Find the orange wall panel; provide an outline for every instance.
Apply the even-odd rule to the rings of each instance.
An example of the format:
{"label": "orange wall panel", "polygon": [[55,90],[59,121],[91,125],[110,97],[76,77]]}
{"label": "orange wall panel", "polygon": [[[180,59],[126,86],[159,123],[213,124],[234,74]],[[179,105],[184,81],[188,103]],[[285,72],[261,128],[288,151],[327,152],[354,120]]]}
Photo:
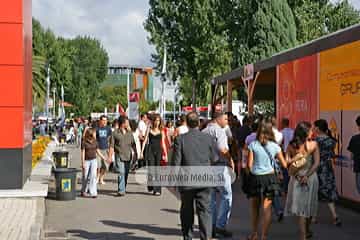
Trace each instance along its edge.
{"label": "orange wall panel", "polygon": [[21,1],[7,0],[1,0],[0,3],[0,24],[1,22],[10,23],[21,23],[23,18],[22,17],[22,3]]}
{"label": "orange wall panel", "polygon": [[332,111],[341,110],[356,111],[360,110],[360,41],[358,41],[353,43],[344,45],[336,48],[325,51],[320,53],[320,111]]}
{"label": "orange wall panel", "polygon": [[23,65],[23,24],[10,24],[0,23],[0,65]]}
{"label": "orange wall panel", "polygon": [[299,121],[305,121],[314,122],[318,117],[318,84],[317,55],[314,55],[306,57],[277,66],[277,116],[279,123],[282,118],[289,118],[291,127],[295,127]]}
{"label": "orange wall panel", "polygon": [[1,128],[0,135],[0,148],[23,148],[24,128],[23,130],[24,123],[23,125],[24,118],[23,107],[16,108],[0,107],[0,124]]}
{"label": "orange wall panel", "polygon": [[15,106],[19,107],[24,105],[23,96],[24,92],[23,83],[24,79],[23,72],[23,66],[16,66],[0,65],[0,84],[1,88],[0,101],[0,106],[7,107]]}

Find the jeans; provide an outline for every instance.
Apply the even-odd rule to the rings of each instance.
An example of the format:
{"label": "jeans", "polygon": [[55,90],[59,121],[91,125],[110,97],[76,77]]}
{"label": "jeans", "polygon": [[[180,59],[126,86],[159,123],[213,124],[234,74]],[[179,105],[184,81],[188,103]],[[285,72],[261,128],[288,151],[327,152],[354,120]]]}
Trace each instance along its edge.
{"label": "jeans", "polygon": [[82,186],[82,190],[80,190],[84,193],[90,193],[91,196],[97,196],[97,160],[95,159],[91,160],[85,160],[85,168],[83,173]]}
{"label": "jeans", "polygon": [[126,191],[126,189],[128,177],[130,166],[130,161],[119,161],[119,167],[118,184],[118,192],[121,193],[125,193]]}
{"label": "jeans", "polygon": [[281,196],[275,195],[277,196],[274,196],[272,203],[272,205],[274,209],[277,216],[278,216],[283,213],[283,208],[281,202]]}
{"label": "jeans", "polygon": [[[225,183],[224,186],[215,187],[212,192],[211,200],[212,218],[212,224],[218,228],[224,229],[230,217],[232,204],[232,193],[231,178],[230,174],[227,169],[227,167],[224,167],[224,179]],[[217,209],[217,193],[219,194],[220,200],[219,205],[219,209]]]}
{"label": "jeans", "polygon": [[356,184],[358,193],[360,194],[360,172],[356,172],[355,174],[356,180]]}

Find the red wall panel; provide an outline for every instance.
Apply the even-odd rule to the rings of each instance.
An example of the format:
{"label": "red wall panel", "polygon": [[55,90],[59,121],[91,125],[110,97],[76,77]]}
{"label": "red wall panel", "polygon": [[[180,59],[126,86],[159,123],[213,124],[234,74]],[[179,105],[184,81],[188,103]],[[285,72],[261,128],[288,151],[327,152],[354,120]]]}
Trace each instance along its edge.
{"label": "red wall panel", "polygon": [[17,0],[1,0],[0,3],[0,24],[1,22],[10,23],[21,23],[23,18],[22,17],[22,2]]}
{"label": "red wall panel", "polygon": [[0,65],[0,84],[1,88],[0,101],[0,106],[6,107],[15,106],[19,107],[24,105],[23,97],[24,91],[23,83],[24,79],[23,72],[23,66],[16,66]]}
{"label": "red wall panel", "polygon": [[1,125],[0,132],[0,148],[18,148],[23,149],[23,138],[24,134],[23,123],[24,119],[23,108],[21,107],[14,108],[14,107],[10,108],[6,107],[0,107],[0,127]]}
{"label": "red wall panel", "polygon": [[285,117],[289,119],[291,127],[295,127],[299,121],[308,121],[312,122],[318,118],[318,82],[317,59],[317,55],[306,57],[284,64],[277,66],[277,115],[278,121]]}
{"label": "red wall panel", "polygon": [[23,24],[0,24],[0,65],[23,65]]}

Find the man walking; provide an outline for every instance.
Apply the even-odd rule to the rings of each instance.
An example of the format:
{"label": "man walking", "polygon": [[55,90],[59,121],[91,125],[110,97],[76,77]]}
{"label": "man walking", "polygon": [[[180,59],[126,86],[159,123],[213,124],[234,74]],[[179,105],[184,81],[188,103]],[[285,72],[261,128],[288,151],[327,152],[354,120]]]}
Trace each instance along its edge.
{"label": "man walking", "polygon": [[100,118],[99,125],[96,130],[96,139],[98,143],[98,146],[102,154],[109,161],[105,161],[98,156],[97,157],[98,165],[97,163],[98,169],[98,182],[101,184],[105,184],[104,180],[105,174],[109,167],[109,163],[111,162],[111,158],[109,158],[109,152],[110,148],[109,143],[112,133],[111,128],[107,126],[107,117],[103,114]]}
{"label": "man walking", "polygon": [[[203,133],[198,129],[199,125],[199,115],[195,112],[187,114],[187,123],[189,128],[189,132],[181,135],[176,138],[174,145],[174,152],[171,164],[175,166],[184,166],[188,167],[193,166],[202,166],[206,167],[211,165],[211,163],[214,159],[214,143],[211,137]],[[184,240],[192,240],[192,232],[194,220],[194,202],[195,200],[196,209],[199,220],[200,238],[202,240],[206,240],[211,239],[212,228],[211,213],[211,188],[207,187],[193,186],[195,187],[179,187],[181,198],[181,210],[180,214],[183,236]]]}
{"label": "man walking", "polygon": [[[211,204],[213,217],[213,237],[217,237],[218,235],[221,237],[232,237],[232,233],[226,230],[226,226],[229,220],[231,212],[232,202],[232,193],[231,178],[230,174],[225,167],[228,166],[234,169],[234,163],[229,150],[228,142],[228,138],[226,134],[224,129],[228,123],[227,115],[223,113],[215,113],[212,121],[203,131],[203,132],[212,136],[216,143],[215,152],[215,166],[224,166],[224,178],[225,182],[224,186],[216,187],[212,194]],[[220,196],[219,210],[217,209],[217,192]]]}
{"label": "man walking", "polygon": [[360,194],[360,116],[358,116],[356,120],[356,124],[358,128],[359,132],[359,133],[353,136],[352,137],[350,141],[347,149],[351,152],[353,161],[354,161],[354,168],[353,170],[355,174],[355,179],[358,193]]}
{"label": "man walking", "polygon": [[119,128],[114,130],[111,140],[111,152],[115,152],[115,160],[114,164],[116,168],[119,173],[118,178],[118,196],[124,196],[126,192],[127,181],[129,172],[132,152],[135,146],[135,141],[132,132],[128,131],[129,125],[129,120],[124,116],[120,116],[118,120]]}

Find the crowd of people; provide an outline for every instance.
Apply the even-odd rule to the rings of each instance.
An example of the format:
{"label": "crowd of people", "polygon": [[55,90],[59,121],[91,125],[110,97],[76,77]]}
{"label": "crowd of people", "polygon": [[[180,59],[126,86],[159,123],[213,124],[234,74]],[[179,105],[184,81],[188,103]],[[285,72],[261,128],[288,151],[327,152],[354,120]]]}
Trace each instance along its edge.
{"label": "crowd of people", "polygon": [[[241,181],[243,191],[250,200],[251,230],[248,240],[267,239],[272,219],[272,208],[279,222],[283,221],[284,216],[297,216],[299,220],[300,240],[312,238],[311,224],[316,223],[319,201],[326,202],[332,215],[332,223],[339,228],[342,223],[336,211],[335,204],[339,197],[336,187],[334,168],[336,139],[332,136],[326,120],[320,119],[312,123],[298,122],[295,129],[290,128],[289,119],[282,119],[278,129],[276,117],[252,116],[245,116],[241,122],[231,113],[214,113],[211,121],[200,119],[196,113],[190,113],[186,116],[181,116],[175,127],[171,122],[164,124],[159,114],[142,114],[138,123],[122,115],[110,124],[106,116],[101,116],[99,120],[82,119],[72,122],[69,130],[73,133],[72,139],[81,146],[81,156],[83,172],[82,196],[97,198],[97,184],[105,184],[105,173],[110,170],[118,173],[118,196],[125,196],[129,173],[145,166],[177,165],[182,166],[212,166],[229,167]],[[231,237],[232,233],[227,228],[232,210],[232,187],[231,174],[227,171],[223,171],[224,184],[213,188],[203,187],[179,187],[182,204],[180,214],[184,239],[192,239],[194,206],[199,217],[199,226],[201,239],[210,239],[214,237]],[[348,149],[352,154],[358,189],[360,193],[360,133],[351,139]],[[157,196],[161,195],[161,186],[148,186],[148,191]],[[360,115],[355,122],[360,130]],[[257,233],[261,221],[261,233]]]}

